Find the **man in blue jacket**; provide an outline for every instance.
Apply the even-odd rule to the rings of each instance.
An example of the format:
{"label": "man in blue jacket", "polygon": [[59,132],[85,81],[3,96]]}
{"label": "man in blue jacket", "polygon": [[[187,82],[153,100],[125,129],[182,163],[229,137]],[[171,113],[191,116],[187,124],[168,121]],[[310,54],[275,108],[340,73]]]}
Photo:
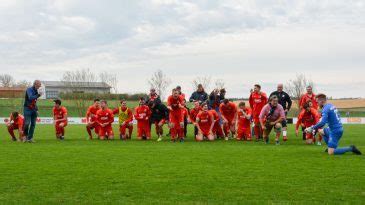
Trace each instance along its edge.
{"label": "man in blue jacket", "polygon": [[24,119],[25,117],[24,128],[25,142],[30,142],[30,143],[34,142],[33,140],[33,136],[36,124],[36,121],[38,113],[37,100],[43,94],[38,91],[38,90],[41,86],[41,81],[37,80],[35,80],[32,87],[27,88],[25,95],[24,108]]}

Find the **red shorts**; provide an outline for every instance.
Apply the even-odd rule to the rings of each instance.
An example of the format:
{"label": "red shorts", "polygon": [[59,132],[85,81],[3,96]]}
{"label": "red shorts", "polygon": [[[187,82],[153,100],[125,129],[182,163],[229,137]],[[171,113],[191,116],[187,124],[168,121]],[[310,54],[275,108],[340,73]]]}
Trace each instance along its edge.
{"label": "red shorts", "polygon": [[125,123],[124,125],[120,125],[120,126],[119,130],[121,135],[125,135],[126,133],[126,129],[133,129],[133,124],[131,123]]}
{"label": "red shorts", "polygon": [[184,122],[184,118],[183,114],[182,109],[176,109],[178,110],[174,110],[170,111],[169,116],[170,123],[171,123],[175,124],[175,128],[176,126],[180,126],[180,124]]}
{"label": "red shorts", "polygon": [[242,127],[238,126],[237,135],[237,139],[240,140],[242,139],[247,140],[251,140],[252,136],[251,138],[251,131],[250,127]]}
{"label": "red shorts", "polygon": [[[62,134],[62,129],[64,129],[68,124],[68,122],[66,121],[59,121],[55,123],[55,126],[56,134]],[[60,127],[60,123],[61,125],[63,122],[64,126],[62,127]]]}
{"label": "red shorts", "polygon": [[114,136],[113,130],[111,125],[107,125],[109,126],[103,127],[99,126],[99,135],[100,139],[104,139],[106,136],[111,137],[109,136]]}
{"label": "red shorts", "polygon": [[92,124],[88,127],[91,129],[95,129],[95,133],[98,134],[99,134],[100,130],[100,126],[99,123],[95,122],[89,122]]}
{"label": "red shorts", "polygon": [[253,113],[252,115],[254,123],[257,124],[261,123],[260,122],[260,118],[259,120],[260,113]]}
{"label": "red shorts", "polygon": [[148,139],[152,138],[151,137],[150,126],[149,121],[138,121],[137,125],[138,131],[137,129],[138,138],[146,137]]}
{"label": "red shorts", "polygon": [[201,134],[203,134],[205,136],[209,136],[211,134],[210,130],[210,126],[201,126],[200,124],[200,128],[202,132]]}

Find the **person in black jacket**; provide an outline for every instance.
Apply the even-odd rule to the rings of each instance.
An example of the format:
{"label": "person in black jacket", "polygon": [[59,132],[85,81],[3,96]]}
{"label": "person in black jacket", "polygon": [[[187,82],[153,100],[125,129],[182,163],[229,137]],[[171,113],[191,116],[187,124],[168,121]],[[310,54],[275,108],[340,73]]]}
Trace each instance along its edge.
{"label": "person in black jacket", "polygon": [[157,141],[161,141],[162,140],[163,132],[163,126],[169,119],[169,111],[167,107],[163,103],[159,103],[161,102],[154,100],[156,101],[150,101],[148,105],[149,105],[150,108],[152,113],[150,119],[150,126],[152,126],[152,124],[155,124],[156,133],[158,137]]}
{"label": "person in black jacket", "polygon": [[[279,103],[284,109],[286,117],[288,113],[291,108],[292,104],[292,101],[289,95],[284,91],[283,90],[283,84],[278,84],[277,89],[277,91],[275,91],[270,94],[270,98],[273,96],[277,96],[279,101]],[[286,119],[282,121],[283,133],[283,140],[286,141],[287,139],[287,121]]]}
{"label": "person in black jacket", "polygon": [[199,101],[201,103],[206,102],[208,99],[208,94],[205,92],[203,87],[201,83],[200,85],[199,83],[197,91],[194,92],[191,96],[189,100],[190,102]]}

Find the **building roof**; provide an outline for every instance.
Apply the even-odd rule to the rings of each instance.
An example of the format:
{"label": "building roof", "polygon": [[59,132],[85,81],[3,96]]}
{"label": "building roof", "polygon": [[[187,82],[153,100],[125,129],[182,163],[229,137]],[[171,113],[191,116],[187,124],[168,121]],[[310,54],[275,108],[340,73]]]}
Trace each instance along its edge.
{"label": "building roof", "polygon": [[41,81],[44,86],[47,87],[63,87],[67,88],[71,87],[86,88],[106,88],[110,89],[112,87],[106,83],[102,82],[77,82],[51,81]]}

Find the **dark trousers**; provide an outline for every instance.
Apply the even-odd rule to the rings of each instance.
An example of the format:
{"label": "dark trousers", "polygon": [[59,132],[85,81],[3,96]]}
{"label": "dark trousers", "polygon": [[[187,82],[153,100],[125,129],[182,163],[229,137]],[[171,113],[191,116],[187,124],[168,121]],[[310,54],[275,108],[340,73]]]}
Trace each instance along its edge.
{"label": "dark trousers", "polygon": [[33,137],[36,124],[37,115],[37,111],[35,110],[31,110],[27,108],[24,108],[24,134],[27,138],[27,140],[31,140]]}

